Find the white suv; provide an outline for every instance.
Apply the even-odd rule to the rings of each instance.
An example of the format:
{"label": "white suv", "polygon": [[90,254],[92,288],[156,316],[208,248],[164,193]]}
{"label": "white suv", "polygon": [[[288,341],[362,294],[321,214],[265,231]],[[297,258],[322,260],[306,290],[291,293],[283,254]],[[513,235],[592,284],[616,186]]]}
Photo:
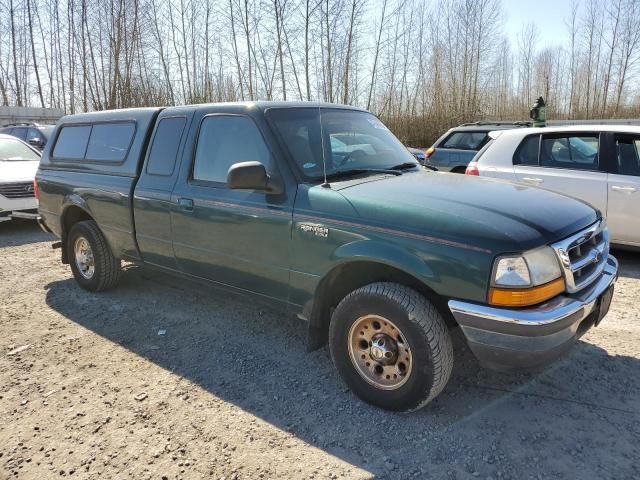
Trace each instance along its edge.
{"label": "white suv", "polygon": [[0,134],[0,222],[7,221],[13,218],[37,218],[37,203],[34,190],[34,181],[40,158],[39,152],[19,139],[9,135]]}
{"label": "white suv", "polygon": [[466,174],[506,179],[510,181],[551,190],[586,201],[598,209],[606,216],[612,243],[640,247],[640,134],[640,127],[612,125],[582,125],[565,127],[531,128],[491,132],[489,141],[468,166]]}

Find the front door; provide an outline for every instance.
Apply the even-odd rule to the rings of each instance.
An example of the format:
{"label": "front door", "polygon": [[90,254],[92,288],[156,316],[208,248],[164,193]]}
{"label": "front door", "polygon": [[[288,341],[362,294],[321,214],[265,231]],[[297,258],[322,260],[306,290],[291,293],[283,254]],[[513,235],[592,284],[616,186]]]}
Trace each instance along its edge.
{"label": "front door", "polygon": [[289,276],[289,250],[295,189],[291,187],[282,194],[274,195],[259,191],[232,190],[227,187],[226,178],[230,166],[239,162],[260,161],[271,175],[278,175],[274,155],[264,139],[263,133],[251,117],[238,114],[215,113],[197,116],[193,121],[199,124],[194,152],[186,151],[179,180],[172,194],[172,231],[174,251],[179,268],[185,273],[283,301],[287,301]]}
{"label": "front door", "polygon": [[[537,162],[520,162],[514,166],[514,172],[519,182],[529,185],[546,189],[583,200],[600,210],[604,215],[607,210],[607,173],[599,162],[600,138],[598,133],[581,132],[577,133],[558,133],[542,135],[541,139],[530,137],[526,140],[532,143],[539,139],[539,148]],[[521,156],[524,147],[516,154]]]}
{"label": "front door", "polygon": [[640,221],[638,221],[638,210],[640,206],[640,135],[624,134],[616,134],[616,150],[617,164],[614,164],[608,179],[608,199],[607,222],[612,242],[625,244],[640,245]]}

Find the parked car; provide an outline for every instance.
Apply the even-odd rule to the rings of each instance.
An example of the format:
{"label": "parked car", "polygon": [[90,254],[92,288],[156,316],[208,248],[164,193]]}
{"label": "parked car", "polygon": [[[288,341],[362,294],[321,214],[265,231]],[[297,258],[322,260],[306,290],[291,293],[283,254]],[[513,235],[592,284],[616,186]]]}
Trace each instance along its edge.
{"label": "parked car", "polygon": [[22,141],[12,136],[0,134],[0,222],[8,221],[12,218],[37,218],[37,203],[34,192],[34,181],[40,158],[40,153]]}
{"label": "parked car", "polygon": [[554,191],[586,201],[603,213],[607,220],[612,243],[624,246],[640,247],[640,222],[638,218],[638,205],[640,201],[640,127],[615,125],[584,125],[578,126],[531,128],[491,133],[492,140],[477,156],[467,170],[468,174],[505,179]]}
{"label": "parked car", "polygon": [[426,154],[424,150],[416,148],[411,147],[407,147],[410,153],[417,159],[420,164],[424,165],[424,164],[426,160]]}
{"label": "parked car", "polygon": [[14,136],[24,141],[41,152],[43,150],[54,129],[54,125],[42,125],[35,123],[17,123],[15,124],[9,124],[0,129],[0,134],[5,134]]}
{"label": "parked car", "polygon": [[424,407],[444,389],[454,365],[450,329],[460,326],[473,353],[486,365],[496,368],[529,368],[546,364],[570,348],[576,339],[607,314],[617,276],[617,261],[609,254],[608,231],[599,213],[587,204],[551,192],[488,180],[433,172],[419,166],[409,152],[378,119],[367,111],[345,106],[308,103],[257,102],[123,110],[71,115],[60,120],[38,170],[41,224],[59,237],[63,263],[69,263],[78,285],[92,292],[115,287],[125,260],[269,300],[308,322],[308,349],[318,348],[328,341],[333,363],[349,388],[362,399],[383,408],[406,411]]}
{"label": "parked car", "polygon": [[486,144],[489,139],[488,135],[490,131],[531,126],[531,122],[473,122],[452,128],[444,134],[425,152],[426,158],[421,164],[436,168],[437,170],[455,173],[464,173],[467,166],[479,150]]}

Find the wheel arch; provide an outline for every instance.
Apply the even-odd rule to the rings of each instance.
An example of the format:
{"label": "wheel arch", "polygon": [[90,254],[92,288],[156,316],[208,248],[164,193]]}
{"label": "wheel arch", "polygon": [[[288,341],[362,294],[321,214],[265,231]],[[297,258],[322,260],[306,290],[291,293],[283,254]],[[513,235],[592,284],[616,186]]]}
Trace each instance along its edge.
{"label": "wheel arch", "polygon": [[[392,262],[378,258],[365,258],[361,257],[345,261],[333,267],[321,280],[315,290],[309,316],[307,347],[310,351],[321,347],[327,343],[329,325],[332,313],[340,301],[349,293],[368,284],[379,282],[393,282],[410,288],[425,296],[434,304],[450,327],[457,325],[447,306],[447,299],[438,294],[419,274]],[[416,262],[421,261],[416,258]]]}
{"label": "wheel arch", "polygon": [[[62,244],[65,245],[68,234],[73,225],[81,221],[94,220],[84,201],[80,198],[69,197],[66,204],[63,208],[61,218],[60,216],[61,236]],[[62,252],[62,263],[69,264],[67,249],[63,247],[61,250]]]}

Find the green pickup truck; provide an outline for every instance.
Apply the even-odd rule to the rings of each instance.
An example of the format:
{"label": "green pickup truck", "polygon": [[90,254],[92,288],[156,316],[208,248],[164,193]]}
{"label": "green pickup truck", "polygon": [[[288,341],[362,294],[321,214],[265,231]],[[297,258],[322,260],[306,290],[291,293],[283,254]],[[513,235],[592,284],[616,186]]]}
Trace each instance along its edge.
{"label": "green pickup truck", "polygon": [[502,370],[540,367],[567,351],[579,336],[602,320],[609,308],[617,275],[617,261],[609,253],[608,232],[600,213],[586,204],[554,193],[493,180],[434,172],[423,168],[377,117],[360,109],[330,104],[254,102],[108,111],[67,116],[60,121],[46,147],[36,179],[41,226],[61,238],[62,261],[69,264],[78,284],[89,291],[102,291],[117,285],[122,261],[132,262],[201,281],[268,299],[308,323],[308,349],[328,344],[336,368],[350,389],[363,400],[386,409],[411,411],[430,403],[446,386],[454,364],[450,330],[460,327],[471,349],[482,364]]}

